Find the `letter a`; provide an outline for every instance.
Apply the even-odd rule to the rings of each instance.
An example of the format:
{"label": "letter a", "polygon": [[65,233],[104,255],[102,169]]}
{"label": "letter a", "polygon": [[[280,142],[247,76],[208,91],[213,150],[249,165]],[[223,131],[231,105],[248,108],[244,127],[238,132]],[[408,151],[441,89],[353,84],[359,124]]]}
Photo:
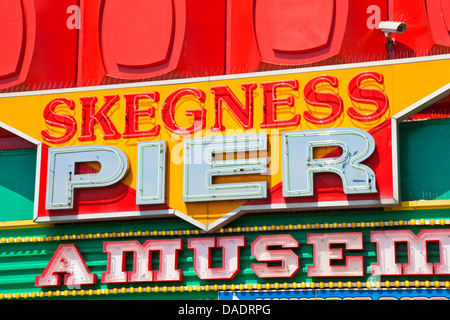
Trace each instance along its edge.
{"label": "letter a", "polygon": [[61,273],[65,273],[64,282],[66,286],[85,285],[95,284],[97,279],[97,275],[91,273],[85,263],[85,262],[76,246],[72,244],[65,244],[59,246],[45,269],[41,275],[35,278],[35,285],[39,287],[46,286],[61,286]]}

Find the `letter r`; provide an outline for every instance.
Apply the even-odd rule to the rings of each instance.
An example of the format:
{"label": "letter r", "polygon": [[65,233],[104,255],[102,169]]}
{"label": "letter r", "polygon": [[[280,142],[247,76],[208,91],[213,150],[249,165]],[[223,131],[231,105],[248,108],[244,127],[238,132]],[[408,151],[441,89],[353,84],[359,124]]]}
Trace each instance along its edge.
{"label": "letter r", "polygon": [[[372,136],[368,133],[362,130],[355,128],[337,128],[331,129],[288,132],[283,133],[283,197],[313,196],[313,174],[321,172],[330,172],[338,174],[342,180],[343,189],[345,194],[353,194],[376,193],[376,186],[375,175],[371,168],[361,163],[372,155],[375,149],[375,142]],[[314,148],[333,146],[342,149],[342,154],[336,157],[315,159],[313,153]]]}

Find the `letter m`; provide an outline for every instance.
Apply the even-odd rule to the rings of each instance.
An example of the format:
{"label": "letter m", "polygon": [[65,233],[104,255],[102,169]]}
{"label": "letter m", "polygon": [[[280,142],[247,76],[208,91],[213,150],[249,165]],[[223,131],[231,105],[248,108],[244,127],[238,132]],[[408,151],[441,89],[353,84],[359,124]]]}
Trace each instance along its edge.
{"label": "letter m", "polygon": [[[424,275],[439,274],[450,274],[450,230],[443,230],[423,230],[417,235],[408,230],[390,231],[375,231],[371,232],[371,242],[377,243],[377,253],[378,263],[372,266],[372,275]],[[427,258],[428,254],[427,245],[428,242],[439,242],[440,263],[430,263]],[[396,243],[407,243],[408,263],[396,263]]]}

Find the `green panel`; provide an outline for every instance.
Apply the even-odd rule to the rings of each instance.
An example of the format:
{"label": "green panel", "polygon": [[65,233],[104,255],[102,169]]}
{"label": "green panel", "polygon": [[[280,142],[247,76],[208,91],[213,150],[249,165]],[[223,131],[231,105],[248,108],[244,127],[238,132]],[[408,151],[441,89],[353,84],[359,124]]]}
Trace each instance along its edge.
{"label": "green panel", "polygon": [[[377,262],[376,245],[370,242],[370,232],[377,230],[411,230],[416,234],[424,229],[438,229],[448,227],[450,211],[446,209],[438,210],[389,211],[371,210],[295,213],[274,214],[269,216],[263,215],[244,215],[216,234],[203,234],[186,223],[177,219],[169,220],[138,221],[103,224],[82,224],[10,230],[0,230],[0,294],[15,296],[15,294],[52,292],[54,296],[35,299],[55,299],[57,289],[62,295],[66,289],[69,295],[57,299],[86,299],[87,296],[71,295],[73,289],[84,289],[86,295],[88,290],[109,289],[109,294],[92,295],[91,299],[217,299],[219,291],[213,290],[213,285],[253,285],[270,283],[273,289],[274,284],[312,282],[318,283],[357,281],[364,283],[371,278],[371,266]],[[110,241],[136,240],[143,243],[148,239],[181,238],[184,244],[183,249],[179,254],[178,268],[184,273],[180,282],[107,284],[101,283],[101,273],[106,272],[107,256],[103,251],[103,242]],[[307,243],[307,233],[362,232],[364,237],[364,250],[356,251],[345,251],[345,256],[357,255],[364,257],[364,277],[319,278],[308,278],[307,267],[313,264],[313,247]],[[240,270],[232,280],[201,281],[193,270],[193,251],[187,248],[188,239],[194,237],[208,237],[222,235],[243,235],[246,239],[246,246],[241,249]],[[259,279],[251,269],[251,264],[257,262],[251,254],[251,244],[260,234],[272,234],[289,233],[300,243],[300,247],[292,250],[300,257],[300,269],[292,278],[268,279]],[[65,243],[75,244],[78,248],[91,272],[97,274],[98,279],[97,284],[80,288],[70,288],[63,284],[59,287],[38,288],[34,286],[35,277],[41,274],[59,245]],[[379,281],[430,281],[448,281],[450,277],[441,275],[415,276],[379,277]],[[430,246],[428,250],[429,262],[439,262],[439,252],[437,246]],[[397,258],[398,262],[406,262],[407,256],[406,249],[399,245]],[[222,259],[220,250],[213,250],[213,265],[220,265]],[[137,288],[142,286],[144,293],[120,293],[121,288]],[[157,256],[152,262],[152,270],[158,270],[159,261]],[[127,256],[126,270],[132,269],[132,258]],[[347,227],[333,227],[334,222],[347,222]],[[153,235],[153,230],[166,231],[166,235]],[[178,235],[179,230],[190,231],[190,235]],[[378,225],[371,227],[369,223],[383,221],[383,226]],[[270,231],[272,225],[285,230]],[[175,292],[169,291],[173,285],[177,288]],[[147,287],[151,287],[151,293],[144,292]],[[427,219],[422,225],[418,222],[423,218]],[[178,291],[180,286],[186,288],[184,292]],[[205,285],[211,286],[209,291],[205,291]],[[415,219],[417,223],[411,224],[410,219]],[[202,286],[200,291],[196,291],[196,286]],[[141,231],[140,235],[130,233],[134,232]],[[445,219],[445,223],[439,224],[441,219]],[[42,241],[38,241],[40,237],[47,237]],[[119,292],[112,294],[115,287]],[[258,231],[254,231],[254,226],[258,226]],[[192,292],[187,291],[190,285]],[[160,292],[154,291],[157,286]],[[316,223],[321,225],[316,229]],[[352,227],[352,222],[357,224]],[[84,239],[79,238],[84,234]]]}
{"label": "green panel", "polygon": [[[445,229],[450,225],[450,209],[385,211],[381,209],[359,209],[355,210],[339,210],[246,214],[232,222],[219,232],[205,235],[188,223],[178,218],[119,221],[115,222],[62,224],[51,227],[44,227],[0,230],[0,296],[13,298],[17,294],[40,294],[52,292],[53,296],[34,299],[86,299],[87,296],[71,295],[73,289],[66,286],[43,288],[35,287],[35,277],[41,274],[59,245],[65,243],[71,243],[77,246],[91,272],[97,275],[97,284],[80,288],[86,290],[110,289],[109,294],[92,295],[89,299],[184,299],[217,299],[219,292],[212,289],[213,285],[235,285],[289,283],[324,283],[342,281],[365,282],[371,278],[371,268],[377,261],[376,245],[370,242],[370,232],[381,230],[410,230],[417,234],[424,229]],[[400,160],[402,200],[414,200],[449,199],[450,171],[445,169],[450,149],[445,147],[450,136],[450,120],[429,120],[404,123],[400,125]],[[137,240],[142,243],[150,239],[175,238],[183,238],[184,248],[179,254],[178,266],[184,274],[181,282],[107,284],[101,283],[101,274],[106,271],[107,255],[103,251],[103,243],[107,241]],[[345,251],[345,256],[356,255],[364,257],[364,276],[342,278],[308,278],[307,269],[313,262],[313,247],[307,243],[307,234],[326,232],[362,232],[364,237],[364,251]],[[19,150],[12,152],[3,151],[0,155],[1,172],[0,213],[2,221],[32,219],[36,150]],[[246,246],[241,249],[240,270],[232,280],[201,281],[193,270],[193,251],[187,248],[188,239],[194,237],[216,237],[223,235],[243,235],[246,239]],[[251,253],[251,244],[260,234],[277,234],[286,233],[292,235],[300,244],[299,248],[292,250],[300,257],[300,269],[291,279],[259,279],[252,270],[251,265],[256,262]],[[450,281],[449,276],[433,275],[429,276],[417,276],[379,277],[379,281],[439,281]],[[438,262],[440,258],[438,248],[434,243],[428,247],[428,262]],[[400,244],[397,248],[397,262],[407,262],[407,249]],[[222,257],[220,250],[213,250],[213,266],[220,266]],[[120,293],[121,289],[143,287],[143,293]],[[152,269],[158,270],[158,258],[153,258]],[[127,256],[127,270],[133,267],[131,257]],[[270,231],[271,226],[277,226],[278,231]],[[179,287],[193,290],[180,292]],[[341,227],[333,228],[333,223],[339,223]],[[210,290],[205,290],[205,285],[211,286]],[[148,293],[144,292],[147,287],[152,290]],[[140,231],[140,235],[128,233]],[[175,285],[175,293],[169,290]],[[348,223],[346,227],[342,227],[342,222]],[[201,290],[196,291],[196,286],[201,286]],[[113,289],[120,290],[114,295]],[[154,236],[153,231],[160,231]],[[57,292],[63,296],[56,297]],[[65,290],[69,295],[64,297]]]}
{"label": "green panel", "polygon": [[448,170],[450,155],[450,119],[436,119],[432,120],[403,122],[400,126],[400,155],[401,197],[402,201],[427,200],[446,200],[450,199],[450,170]]}
{"label": "green panel", "polygon": [[33,218],[33,205],[35,185],[36,161],[36,149],[22,149],[18,150],[0,150],[0,221],[6,221],[29,220]]}

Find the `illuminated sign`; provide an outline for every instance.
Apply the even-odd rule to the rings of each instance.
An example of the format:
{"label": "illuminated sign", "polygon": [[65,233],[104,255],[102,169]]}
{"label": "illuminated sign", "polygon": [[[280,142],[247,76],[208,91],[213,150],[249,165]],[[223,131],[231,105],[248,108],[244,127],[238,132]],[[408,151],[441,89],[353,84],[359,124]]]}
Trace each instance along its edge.
{"label": "illuminated sign", "polygon": [[[142,243],[135,240],[103,242],[103,251],[107,256],[106,272],[101,273],[101,283],[180,282],[183,277],[183,271],[178,268],[178,257],[182,250],[190,249],[193,253],[193,270],[200,280],[218,280],[233,279],[240,271],[240,250],[247,246],[251,246],[251,254],[255,260],[251,265],[251,269],[258,278],[292,278],[301,268],[302,260],[294,250],[300,246],[299,242],[289,234],[264,234],[258,236],[252,243],[247,244],[245,235],[189,238],[185,249],[182,238],[161,239],[151,239]],[[372,265],[371,276],[399,276],[446,275],[450,274],[450,257],[446,253],[450,247],[450,229],[424,229],[417,235],[409,230],[370,231],[371,242],[377,245],[377,264]],[[360,277],[366,275],[363,259],[363,232],[338,232],[336,233],[307,233],[307,244],[312,246],[313,265],[307,266],[307,277]],[[65,273],[64,280],[65,285],[92,285],[97,283],[97,274],[91,273],[76,245],[67,243],[59,245],[42,274],[36,277],[35,285],[41,287],[62,285],[61,275]],[[439,244],[439,262],[428,262],[428,245],[431,241]],[[405,264],[397,262],[396,253],[398,243],[406,243],[408,260]],[[212,266],[212,249],[222,250],[222,258],[220,266]],[[128,270],[125,266],[126,253],[132,253],[133,268]],[[153,252],[159,252],[159,268],[153,271],[152,266],[155,258]]]}
{"label": "illuminated sign", "polygon": [[[11,128],[35,141],[38,146],[38,173],[34,221],[39,222],[64,222],[177,216],[206,231],[214,231],[246,212],[283,211],[319,208],[388,206],[399,204],[397,162],[397,116],[419,100],[448,84],[447,78],[440,71],[448,67],[449,59],[428,58],[389,62],[304,69],[220,77],[192,79],[25,93],[3,94],[0,98],[0,119],[2,127]],[[417,81],[418,74],[427,81]]]}

